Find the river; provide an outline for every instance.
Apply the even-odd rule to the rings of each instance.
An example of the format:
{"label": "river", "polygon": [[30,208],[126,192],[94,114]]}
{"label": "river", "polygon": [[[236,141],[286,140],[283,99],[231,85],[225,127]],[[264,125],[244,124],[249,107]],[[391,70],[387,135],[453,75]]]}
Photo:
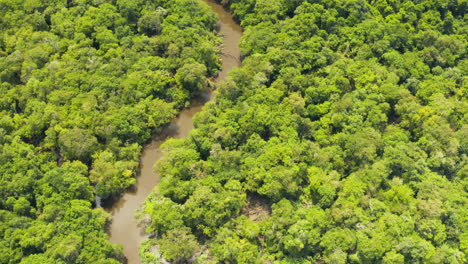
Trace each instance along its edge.
{"label": "river", "polygon": [[[180,138],[188,136],[193,127],[192,117],[203,108],[202,107],[211,97],[211,93],[206,93],[198,99],[193,101],[190,107],[181,111],[177,119],[175,120],[146,146],[144,147],[140,161],[140,172],[137,178],[136,184],[119,199],[104,208],[107,211],[112,215],[112,221],[109,228],[110,242],[123,245],[123,251],[129,264],[141,264],[138,252],[141,241],[147,237],[144,231],[138,226],[134,215],[137,209],[141,206],[145,199],[151,192],[155,185],[157,185],[160,179],[160,175],[153,171],[153,166],[162,156],[160,145],[165,142],[168,138]],[[222,56],[222,68],[216,80],[218,82],[224,80],[230,70],[234,67],[240,66],[240,51],[238,43],[242,35],[242,29],[233,19],[231,15],[220,5],[211,0],[204,0],[219,16],[219,33],[223,37]]]}

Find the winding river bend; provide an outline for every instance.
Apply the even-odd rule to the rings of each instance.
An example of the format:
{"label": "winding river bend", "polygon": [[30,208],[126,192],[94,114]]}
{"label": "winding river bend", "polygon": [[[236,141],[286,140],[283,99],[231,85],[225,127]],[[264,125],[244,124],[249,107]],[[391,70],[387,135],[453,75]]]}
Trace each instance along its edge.
{"label": "winding river bend", "polygon": [[[159,146],[169,138],[180,138],[188,136],[193,127],[192,116],[201,110],[202,106],[211,98],[211,94],[207,93],[197,100],[193,101],[190,107],[182,111],[176,119],[157,137],[153,139],[151,143],[145,146],[140,161],[140,174],[134,187],[123,195],[120,199],[108,206],[104,206],[106,210],[112,215],[112,222],[109,229],[110,241],[116,244],[122,244],[128,264],[137,264],[141,263],[138,252],[140,244],[146,236],[145,231],[138,227],[134,214],[150,193],[154,187],[160,181],[160,176],[152,170],[153,164],[163,157]],[[242,34],[241,28],[233,19],[230,13],[226,11],[223,7],[212,0],[204,0],[219,16],[219,33],[223,37],[222,58],[222,68],[216,80],[218,82],[223,80],[231,69],[240,65],[240,50],[238,44]]]}

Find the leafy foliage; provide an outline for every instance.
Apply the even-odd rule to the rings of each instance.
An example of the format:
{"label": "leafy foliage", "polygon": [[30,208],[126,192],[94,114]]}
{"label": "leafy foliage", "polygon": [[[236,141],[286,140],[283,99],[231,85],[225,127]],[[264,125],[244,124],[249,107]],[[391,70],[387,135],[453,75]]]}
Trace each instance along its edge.
{"label": "leafy foliage", "polygon": [[[467,259],[467,130],[467,46],[466,1],[422,1],[308,0],[287,1],[269,0],[223,0],[245,28],[241,49],[245,57],[242,68],[233,70],[226,82],[220,85],[214,100],[198,115],[190,137],[165,143],[167,155],[158,167],[163,177],[159,186],[146,202],[146,212],[152,219],[147,230],[164,239],[189,229],[197,239],[199,261],[222,263],[466,263]],[[259,220],[250,219],[244,210],[259,196],[272,209],[269,217]]]}
{"label": "leafy foliage", "polygon": [[95,194],[105,198],[121,193],[135,182],[134,176],[138,168],[141,145],[148,141],[154,133],[175,118],[177,112],[206,87],[207,76],[216,74],[219,69],[219,39],[215,32],[216,17],[205,4],[189,0],[104,0],[53,0],[0,0],[0,252],[0,263],[118,263],[124,260],[121,247],[109,243],[105,229],[110,217],[103,210],[92,206]]}

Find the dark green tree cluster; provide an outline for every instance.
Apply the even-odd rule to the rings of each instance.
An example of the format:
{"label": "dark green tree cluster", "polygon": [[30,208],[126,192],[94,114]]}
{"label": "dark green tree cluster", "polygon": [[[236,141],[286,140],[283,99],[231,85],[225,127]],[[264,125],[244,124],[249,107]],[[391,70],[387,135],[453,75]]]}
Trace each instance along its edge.
{"label": "dark green tree cluster", "polygon": [[171,261],[180,261],[195,256],[200,263],[467,263],[468,247],[468,97],[467,18],[468,2],[437,0],[404,1],[328,0],[233,0],[224,2],[239,19],[245,30],[241,43],[244,59],[242,68],[234,70],[218,90],[215,98],[196,118],[195,129],[188,138],[170,141],[165,144],[167,154],[158,167],[163,177],[159,186],[147,201],[145,211],[152,219],[147,229],[157,237],[145,243],[146,250],[158,243],[164,257]]}
{"label": "dark green tree cluster", "polygon": [[215,74],[219,69],[219,38],[215,32],[217,17],[205,4],[189,0],[0,0],[0,263],[119,263],[123,258],[120,247],[109,243],[105,228],[110,216],[101,209],[93,209],[92,203],[96,194],[104,198],[119,193],[133,184],[135,173],[138,168],[141,145],[149,140],[153,133],[175,118],[177,112],[206,86],[207,76]]}

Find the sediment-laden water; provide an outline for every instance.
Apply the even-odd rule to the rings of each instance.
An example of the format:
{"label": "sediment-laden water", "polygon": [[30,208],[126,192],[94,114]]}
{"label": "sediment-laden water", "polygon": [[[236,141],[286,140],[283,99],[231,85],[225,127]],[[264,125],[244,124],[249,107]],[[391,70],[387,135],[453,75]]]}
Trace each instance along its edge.
{"label": "sediment-laden water", "polygon": [[[129,264],[141,264],[138,252],[139,247],[143,239],[147,237],[144,231],[138,226],[134,215],[137,209],[141,206],[145,199],[151,192],[154,186],[158,184],[160,177],[157,173],[153,171],[153,166],[162,156],[160,146],[169,138],[180,138],[188,136],[193,127],[192,117],[201,110],[202,106],[212,97],[209,93],[192,102],[189,108],[183,110],[176,119],[144,148],[140,161],[140,173],[134,186],[119,199],[109,205],[103,207],[112,215],[112,222],[109,229],[110,241],[114,243],[123,245],[124,253]],[[230,13],[220,5],[211,0],[204,0],[219,16],[219,32],[223,38],[222,57],[222,68],[216,80],[218,82],[223,80],[231,69],[240,65],[240,52],[238,44],[242,34],[241,28],[233,19]]]}

